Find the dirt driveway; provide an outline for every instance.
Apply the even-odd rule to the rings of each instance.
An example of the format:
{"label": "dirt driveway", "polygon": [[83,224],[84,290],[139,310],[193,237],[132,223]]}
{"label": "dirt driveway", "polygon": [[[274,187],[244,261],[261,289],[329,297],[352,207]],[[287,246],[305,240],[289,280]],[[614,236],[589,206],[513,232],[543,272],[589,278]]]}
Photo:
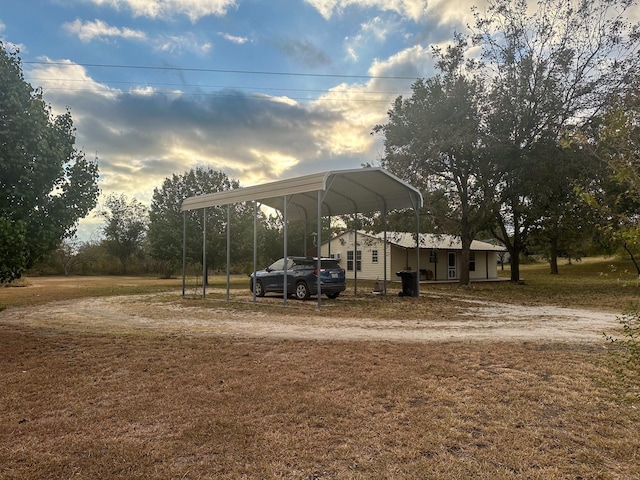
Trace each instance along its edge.
{"label": "dirt driveway", "polygon": [[[180,300],[177,292],[175,301],[157,301],[154,295],[123,296],[91,298],[54,302],[43,305],[8,309],[0,313],[0,323],[17,324],[43,329],[53,334],[57,331],[125,334],[153,330],[160,333],[193,336],[222,336],[256,338],[347,341],[437,342],[442,341],[464,341],[603,342],[603,332],[611,333],[620,327],[616,314],[548,306],[517,306],[494,302],[485,302],[454,299],[460,305],[455,314],[444,318],[431,318],[427,312],[422,318],[356,318],[330,314],[340,312],[340,303],[332,303],[320,313],[314,307],[314,302],[291,302],[292,306],[284,310],[280,305],[283,299],[259,299],[268,303],[258,308],[234,308],[232,304],[210,301],[205,302]],[[433,297],[433,302],[454,300]],[[345,303],[351,299],[339,299]]]}

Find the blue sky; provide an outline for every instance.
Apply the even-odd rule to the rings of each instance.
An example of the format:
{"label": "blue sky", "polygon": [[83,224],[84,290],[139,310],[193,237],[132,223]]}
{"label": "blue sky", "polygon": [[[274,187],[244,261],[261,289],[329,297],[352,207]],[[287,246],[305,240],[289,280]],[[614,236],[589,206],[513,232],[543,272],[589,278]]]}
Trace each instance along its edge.
{"label": "blue sky", "polygon": [[[44,97],[57,114],[69,107],[77,130],[77,145],[89,157],[98,156],[102,194],[123,193],[148,205],[155,187],[160,187],[164,178],[201,164],[224,172],[244,186],[328,170],[360,167],[364,162],[375,163],[382,153],[382,139],[370,134],[374,125],[385,122],[391,102],[399,95],[409,95],[415,79],[433,74],[430,46],[445,44],[471,20],[470,5],[483,6],[484,0],[74,0],[5,0],[0,11],[0,35],[9,48],[19,48],[26,80],[44,89]],[[99,219],[89,218],[81,223],[80,235],[87,238],[98,227]]]}

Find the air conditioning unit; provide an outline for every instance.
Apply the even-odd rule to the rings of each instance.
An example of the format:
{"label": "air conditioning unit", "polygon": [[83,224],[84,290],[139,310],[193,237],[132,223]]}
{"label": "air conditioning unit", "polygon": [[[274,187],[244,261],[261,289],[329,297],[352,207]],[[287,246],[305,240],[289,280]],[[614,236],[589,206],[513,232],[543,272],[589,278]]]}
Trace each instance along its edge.
{"label": "air conditioning unit", "polygon": [[334,253],[336,254],[332,254],[331,257],[337,260],[341,260],[341,253]]}

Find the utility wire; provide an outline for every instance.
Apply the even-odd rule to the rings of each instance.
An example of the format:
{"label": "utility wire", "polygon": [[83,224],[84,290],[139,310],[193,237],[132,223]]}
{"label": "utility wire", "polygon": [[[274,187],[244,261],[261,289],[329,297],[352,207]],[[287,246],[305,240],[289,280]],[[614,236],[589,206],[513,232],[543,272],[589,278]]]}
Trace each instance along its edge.
{"label": "utility wire", "polygon": [[369,79],[413,80],[417,77],[393,76],[352,75],[344,74],[326,74],[291,72],[265,71],[236,70],[228,69],[193,68],[164,66],[154,66],[134,65],[112,64],[76,63],[71,64],[64,62],[32,61],[22,61],[23,64],[42,65],[75,66],[107,68],[129,69],[152,70],[217,73],[234,74],[260,75],[283,76],[313,77],[324,78],[346,78]]}
{"label": "utility wire", "polygon": [[[178,92],[162,91],[158,91],[157,93],[168,96],[197,96],[217,98],[248,98],[258,100],[272,101],[275,97],[270,97],[257,92],[245,94],[222,93],[218,92],[204,92],[182,91]],[[355,98],[340,98],[339,102],[352,103],[387,104],[391,101],[387,99]],[[77,92],[110,92],[110,90],[105,88],[101,89],[75,88],[59,87],[49,87],[45,90],[48,92],[54,91]],[[328,102],[336,99],[322,98],[299,97],[286,95],[286,99],[303,102]]]}

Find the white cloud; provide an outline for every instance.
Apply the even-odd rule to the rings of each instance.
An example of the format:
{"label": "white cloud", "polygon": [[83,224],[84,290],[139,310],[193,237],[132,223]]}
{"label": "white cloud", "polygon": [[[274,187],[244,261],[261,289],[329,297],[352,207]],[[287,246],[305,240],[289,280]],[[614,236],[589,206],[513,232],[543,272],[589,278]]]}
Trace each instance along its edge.
{"label": "white cloud", "polygon": [[[375,162],[382,149],[382,138],[370,135],[374,126],[387,120],[386,112],[397,94],[409,92],[412,80],[375,78],[356,84],[340,83],[314,102],[300,103],[286,97],[274,97],[267,95],[247,95],[234,90],[209,92],[160,91],[150,86],[137,86],[127,90],[112,88],[92,80],[85,68],[68,61],[30,67],[25,73],[29,82],[43,87],[45,100],[51,103],[55,114],[69,107],[77,130],[77,145],[91,157],[97,152],[100,170],[100,187],[103,193],[124,193],[145,203],[150,202],[153,189],[174,173],[182,173],[198,165],[207,165],[249,185],[325,170],[356,167],[365,162]],[[428,74],[430,58],[426,49],[415,47],[373,64],[368,73],[378,76],[424,76]]]}
{"label": "white cloud", "polygon": [[[432,70],[433,62],[429,50],[418,45],[400,52],[383,61],[376,60],[369,70],[369,74],[374,77],[388,77],[386,78],[373,78],[363,84],[342,84],[335,87],[328,93],[324,95],[314,104],[315,108],[328,110],[336,114],[336,120],[323,129],[318,129],[313,132],[320,143],[333,155],[363,155],[366,161],[374,161],[373,155],[379,147],[377,138],[371,135],[374,125],[386,122],[388,107],[399,94],[410,93],[410,86],[416,78],[428,76]],[[399,79],[390,77],[407,77],[408,79]]]}
{"label": "white cloud", "polygon": [[166,36],[156,37],[153,42],[155,51],[175,53],[181,53],[185,51],[189,51],[201,54],[205,54],[212,50],[212,44],[209,42],[200,43],[194,34],[189,33],[184,35]]}
{"label": "white cloud", "polygon": [[[68,98],[74,98],[80,101],[84,99],[95,99],[95,103],[100,103],[101,99],[114,99],[117,91],[104,84],[94,81],[88,74],[85,67],[75,64],[69,60],[53,61],[45,56],[42,60],[52,64],[40,64],[26,71],[25,76],[31,85],[42,87],[51,103],[55,114],[63,113],[68,103]],[[55,100],[62,97],[61,103]],[[75,121],[78,115],[73,114]]]}
{"label": "white cloud", "polygon": [[426,0],[304,0],[308,3],[318,10],[318,11],[325,19],[329,19],[335,14],[340,14],[348,7],[375,8],[382,11],[393,11],[404,17],[417,21],[426,16],[427,7],[429,2]]}
{"label": "white cloud", "polygon": [[101,20],[88,21],[84,22],[77,18],[74,22],[67,23],[63,25],[64,29],[71,34],[76,35],[83,42],[90,42],[95,39],[101,40],[105,40],[112,37],[118,37],[133,40],[146,40],[146,33],[128,28],[121,28],[109,25],[105,22]]}
{"label": "white cloud", "polygon": [[234,36],[230,34],[222,32],[219,32],[218,35],[230,42],[242,45],[248,41],[248,37],[244,37]]}
{"label": "white cloud", "polygon": [[439,25],[454,24],[464,26],[472,21],[471,7],[476,6],[482,11],[486,6],[488,0],[305,0],[319,12],[328,21],[333,15],[340,15],[349,7],[365,9],[369,8],[381,11],[394,12],[404,18],[415,22],[422,23],[429,21],[434,21]]}
{"label": "white cloud", "polygon": [[6,26],[0,19],[0,33],[1,33],[5,30]]}
{"label": "white cloud", "polygon": [[371,46],[384,42],[391,32],[397,28],[396,24],[382,19],[378,16],[366,22],[361,24],[359,33],[353,37],[347,37],[345,40],[345,48],[347,52],[347,58],[353,61],[357,61],[360,57],[359,52],[363,49],[369,49],[374,48]]}
{"label": "white cloud", "polygon": [[75,21],[64,25],[65,30],[69,33],[77,36],[83,42],[87,43],[94,40],[107,41],[114,38],[120,38],[124,39],[151,43],[156,51],[175,53],[181,53],[187,51],[194,52],[200,54],[207,54],[212,48],[211,42],[200,42],[193,33],[170,36],[166,35],[149,38],[145,32],[128,28],[123,28],[112,26],[101,20],[88,21],[84,22],[77,18]]}
{"label": "white cloud", "polygon": [[434,73],[432,69],[433,63],[430,49],[417,45],[401,51],[382,61],[377,59],[373,63],[369,69],[369,74],[376,77],[381,76],[414,77],[416,78],[429,76]]}
{"label": "white cloud", "polygon": [[127,9],[131,10],[134,16],[143,16],[151,18],[171,18],[180,15],[187,16],[193,23],[201,18],[209,15],[224,16],[230,8],[236,6],[236,0],[87,0],[93,3],[100,6],[110,7],[118,10],[123,9]]}

